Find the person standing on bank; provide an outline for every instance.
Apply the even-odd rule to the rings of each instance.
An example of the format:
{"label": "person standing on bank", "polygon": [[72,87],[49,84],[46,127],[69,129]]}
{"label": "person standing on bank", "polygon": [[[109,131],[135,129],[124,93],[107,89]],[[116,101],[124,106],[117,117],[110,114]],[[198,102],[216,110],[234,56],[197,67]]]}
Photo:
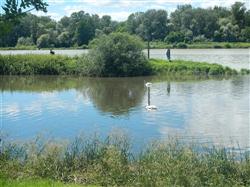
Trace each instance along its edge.
{"label": "person standing on bank", "polygon": [[166,52],[167,60],[168,58],[169,62],[171,62],[170,49],[168,48]]}

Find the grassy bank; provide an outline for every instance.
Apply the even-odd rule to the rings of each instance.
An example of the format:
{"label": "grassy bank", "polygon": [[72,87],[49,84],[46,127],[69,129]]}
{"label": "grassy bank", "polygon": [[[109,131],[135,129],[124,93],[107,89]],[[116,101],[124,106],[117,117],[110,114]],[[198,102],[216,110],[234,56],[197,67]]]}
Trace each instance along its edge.
{"label": "grassy bank", "polygon": [[[162,74],[189,75],[207,75],[211,76],[220,75],[234,75],[238,74],[238,72],[228,67],[225,67],[221,65],[217,64],[213,64],[197,62],[179,60],[175,60],[171,62],[165,61],[167,60],[154,59],[150,59],[149,62],[151,70],[153,74]],[[243,72],[241,73],[249,73],[246,69],[245,72],[241,71]]]}
{"label": "grassy bank", "polygon": [[[220,148],[204,146],[197,144],[182,143],[176,139],[172,139],[162,142],[155,142],[140,151],[136,154],[131,151],[131,145],[129,139],[125,136],[119,133],[114,133],[105,139],[99,138],[97,136],[87,137],[78,137],[73,141],[69,143],[51,141],[45,142],[40,139],[30,142],[16,144],[12,143],[3,142],[0,155],[0,176],[5,176],[5,179],[1,178],[2,183],[7,180],[15,184],[15,180],[24,181],[32,181],[27,184],[38,179],[42,182],[53,181],[60,181],[64,183],[74,183],[87,185],[116,186],[250,186],[250,160],[249,153],[232,152],[224,148]],[[62,183],[54,182],[60,186]]]}
{"label": "grassy bank", "polygon": [[[154,49],[158,49],[175,48],[183,48],[198,49],[202,49],[219,48],[248,48],[250,47],[250,43],[248,42],[198,42],[187,44],[189,43],[181,43],[173,44],[169,44],[165,42],[159,41],[154,41],[150,42],[150,48]],[[147,44],[145,41],[144,46],[146,48],[147,48]]]}
{"label": "grassy bank", "polygon": [[95,187],[97,186],[89,185],[85,185],[69,184],[65,184],[61,182],[58,182],[50,180],[34,179],[29,179],[13,180],[7,179],[2,177],[2,179],[0,176],[0,187]]}
{"label": "grassy bank", "polygon": [[[87,69],[88,69],[88,66],[92,66],[92,62],[89,62],[89,58],[83,57],[70,57],[59,55],[45,55],[30,54],[26,55],[0,55],[0,75],[76,75],[89,76]],[[230,68],[221,66],[222,65],[205,63],[177,60],[170,62],[164,60],[156,59],[150,59],[147,65],[147,73],[144,75],[166,74],[169,75],[201,75],[205,76],[224,75],[234,75],[240,73],[245,74],[249,74],[250,72],[249,70],[243,70],[239,72]]]}
{"label": "grassy bank", "polygon": [[70,57],[59,55],[38,55],[29,54],[27,55],[0,55],[0,74],[3,75],[66,75],[70,74],[72,75],[77,74],[77,57]]}

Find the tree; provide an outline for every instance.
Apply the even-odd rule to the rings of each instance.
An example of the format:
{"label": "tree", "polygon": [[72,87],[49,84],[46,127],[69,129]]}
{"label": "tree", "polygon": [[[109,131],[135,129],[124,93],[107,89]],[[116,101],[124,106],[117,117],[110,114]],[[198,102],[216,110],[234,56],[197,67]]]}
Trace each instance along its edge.
{"label": "tree", "polygon": [[88,71],[93,73],[91,74],[102,76],[133,76],[146,74],[147,62],[143,53],[143,44],[139,38],[135,36],[132,36],[126,33],[113,33],[109,35],[103,35],[102,37],[95,39],[91,42],[91,48],[89,54],[90,59],[91,57],[91,64],[93,69],[96,69],[96,71],[90,70]]}
{"label": "tree", "polygon": [[2,7],[4,11],[4,14],[0,15],[0,37],[2,37],[9,33],[13,27],[19,20],[22,16],[26,15],[26,13],[31,11],[35,9],[35,10],[39,11],[40,10],[44,12],[47,12],[47,8],[48,4],[42,0],[6,0],[5,4]]}
{"label": "tree", "polygon": [[179,32],[170,32],[169,35],[168,34],[164,40],[166,42],[171,43],[175,43],[184,42],[185,36],[183,33]]}
{"label": "tree", "polygon": [[37,41],[37,47],[39,48],[43,48],[50,47],[49,41],[50,39],[48,34],[44,34],[40,36]]}
{"label": "tree", "polygon": [[32,38],[28,37],[24,38],[26,37],[20,37],[19,39],[18,37],[17,46],[30,46],[34,45],[34,44],[32,40]]}
{"label": "tree", "polygon": [[6,2],[4,6],[2,7],[5,13],[4,14],[4,18],[7,20],[14,20],[28,12],[29,12],[35,9],[35,10],[39,11],[40,10],[44,12],[47,12],[47,8],[48,4],[42,0],[6,0]]}
{"label": "tree", "polygon": [[84,44],[88,44],[88,43],[95,35],[95,29],[92,19],[90,17],[86,17],[84,20],[80,21],[80,22],[77,28],[76,33],[75,33],[78,46],[80,46]]}
{"label": "tree", "polygon": [[231,7],[231,9],[233,20],[233,24],[237,24],[238,25],[240,29],[244,27],[245,23],[245,18],[246,6],[245,8],[244,3],[239,2],[235,2]]}
{"label": "tree", "polygon": [[65,31],[66,32],[62,32],[57,38],[58,44],[60,47],[70,47],[71,43],[70,35],[69,32]]}

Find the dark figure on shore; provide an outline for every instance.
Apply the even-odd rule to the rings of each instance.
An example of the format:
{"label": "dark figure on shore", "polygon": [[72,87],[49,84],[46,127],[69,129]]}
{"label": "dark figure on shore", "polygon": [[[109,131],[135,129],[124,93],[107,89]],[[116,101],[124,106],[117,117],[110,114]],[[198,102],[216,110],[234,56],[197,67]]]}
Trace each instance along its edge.
{"label": "dark figure on shore", "polygon": [[171,87],[170,82],[168,80],[167,87],[167,95],[169,96],[170,95]]}
{"label": "dark figure on shore", "polygon": [[169,61],[170,63],[171,61],[170,49],[167,49],[166,54],[167,58]]}
{"label": "dark figure on shore", "polygon": [[50,50],[50,54],[53,55],[56,53],[51,49]]}

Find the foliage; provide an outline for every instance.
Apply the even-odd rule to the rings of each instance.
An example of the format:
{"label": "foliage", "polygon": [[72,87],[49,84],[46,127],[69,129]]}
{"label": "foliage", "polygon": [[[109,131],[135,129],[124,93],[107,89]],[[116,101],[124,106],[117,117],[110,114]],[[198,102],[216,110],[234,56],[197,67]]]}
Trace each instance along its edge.
{"label": "foliage", "polygon": [[164,40],[165,42],[170,43],[175,43],[184,42],[184,37],[185,37],[183,33],[179,32],[170,32],[169,35],[168,34]]}
{"label": "foliage", "polygon": [[1,177],[0,178],[0,187],[97,187],[94,185],[86,185],[68,184],[64,184],[64,183],[51,180],[32,179],[18,180],[12,180]]}
{"label": "foliage", "polygon": [[143,45],[139,38],[130,35],[125,33],[113,33],[109,35],[104,35],[92,41],[90,51],[88,56],[87,64],[83,65],[89,67],[89,69],[85,68],[89,72],[88,75],[95,76],[134,76],[143,75],[147,74],[147,62],[143,53],[142,48],[143,50]]}
{"label": "foliage", "polygon": [[17,46],[33,46],[34,44],[32,40],[32,38],[28,37],[24,38],[26,37],[21,37],[18,39]]}
{"label": "foliage", "polygon": [[48,34],[44,34],[40,36],[37,41],[37,47],[40,48],[45,48],[50,47],[50,41],[49,43],[50,39],[50,38]]}
{"label": "foliage", "polygon": [[188,61],[176,60],[169,62],[164,60],[156,59],[150,59],[149,64],[150,62],[150,66],[152,69],[152,73],[157,74],[167,74],[188,75],[214,75],[218,76],[223,75],[234,75],[238,73],[237,71],[227,67],[224,67],[218,64],[213,64],[197,62]]}
{"label": "foliage", "polygon": [[77,69],[76,64],[77,59],[75,58],[71,58],[66,56],[54,55],[34,55],[30,54],[28,55],[10,55],[6,56],[4,55],[0,55],[0,74],[3,75],[34,75],[38,74],[47,75],[58,75],[71,74],[75,74]]}
{"label": "foliage", "polygon": [[[198,144],[185,143],[175,138],[164,141],[157,141],[153,142],[143,149],[137,151],[137,153],[131,151],[131,146],[130,139],[124,133],[114,132],[104,139],[97,136],[91,136],[87,137],[81,136],[76,137],[72,142],[64,142],[46,141],[41,138],[31,142],[21,143],[3,142],[0,157],[0,176],[4,176],[9,181],[14,180],[25,181],[39,178],[48,181],[61,181],[64,183],[93,184],[103,186],[250,186],[250,160],[249,153],[221,148],[209,145],[206,146]],[[61,184],[57,182],[55,185]],[[0,181],[7,181],[2,179]]]}
{"label": "foliage", "polygon": [[[139,49],[136,54],[130,52],[126,53],[118,52],[113,56],[109,51],[105,50],[98,53],[94,51],[107,44],[102,41],[108,41],[112,43],[112,48],[105,48],[107,49],[118,50],[117,47],[118,43],[114,43],[113,39],[116,39],[121,42],[121,38],[127,41],[122,41],[122,45],[126,47],[121,49],[120,50],[128,49],[128,48],[133,50],[133,52],[138,49],[126,44],[132,38],[127,38],[118,34],[112,34],[109,36],[97,41],[103,45],[94,46],[92,55],[84,55],[80,57],[70,57],[58,55],[0,55],[0,75],[69,75],[100,76],[114,76],[119,77],[126,76],[147,75],[164,73],[165,74],[197,75],[234,75],[238,73],[237,71],[217,64],[214,64],[176,60],[169,62],[162,60],[151,59],[148,63]],[[248,74],[248,70],[242,70],[242,74]],[[109,62],[114,61],[117,66]],[[125,67],[132,62],[133,64],[128,67]],[[100,55],[104,59],[99,59]],[[94,55],[99,54],[98,57]],[[143,61],[140,61],[142,57]]]}
{"label": "foliage", "polygon": [[[110,16],[106,15],[100,17],[95,14],[92,15],[83,11],[75,12],[68,16],[63,17],[57,22],[46,16],[36,16],[28,13],[18,18],[18,22],[6,22],[4,15],[0,15],[0,43],[0,47],[8,47],[17,45],[18,38],[23,37],[28,37],[32,38],[34,44],[37,45],[37,40],[41,35],[48,34],[50,39],[48,46],[63,47],[74,47],[86,45],[94,38],[105,34],[107,35],[114,32],[125,32],[139,36],[144,40],[167,42],[168,43],[177,43],[184,42],[188,44],[195,42],[206,42],[210,41],[221,42],[245,42],[249,41],[250,14],[250,10],[246,7],[244,3],[236,2],[229,8],[221,7],[216,6],[212,8],[195,8],[190,5],[185,5],[177,6],[177,9],[170,14],[165,10],[150,9],[145,12],[135,12],[128,16],[127,20],[121,22],[113,21]],[[1,33],[8,33],[3,36]],[[28,0],[26,2],[32,2]]]}

